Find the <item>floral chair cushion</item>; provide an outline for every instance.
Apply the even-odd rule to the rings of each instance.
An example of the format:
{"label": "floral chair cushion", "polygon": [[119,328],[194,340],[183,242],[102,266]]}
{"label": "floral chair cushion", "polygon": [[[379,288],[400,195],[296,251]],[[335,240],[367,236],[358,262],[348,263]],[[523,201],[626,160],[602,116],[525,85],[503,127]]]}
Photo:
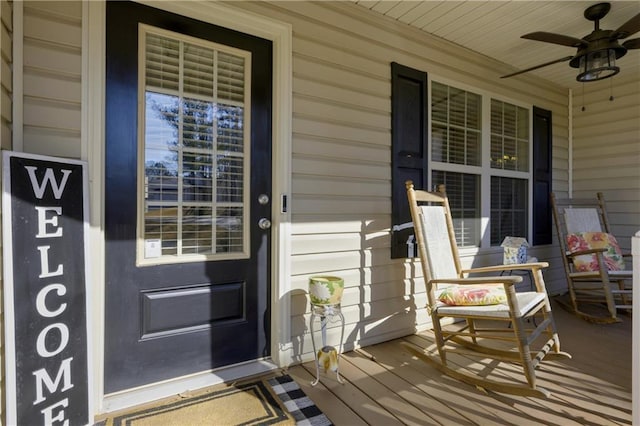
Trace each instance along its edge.
{"label": "floral chair cushion", "polygon": [[506,296],[503,285],[500,284],[496,285],[467,285],[447,287],[440,292],[438,299],[445,304],[453,306],[477,306],[501,304],[506,302]]}
{"label": "floral chair cushion", "polygon": [[[570,252],[592,249],[604,248],[607,250],[603,252],[603,257],[609,271],[625,270],[625,265],[621,250],[617,241],[613,235],[602,232],[581,232],[567,235],[568,248]],[[573,261],[576,269],[581,272],[594,271],[598,270],[597,256],[594,254],[575,256]]]}

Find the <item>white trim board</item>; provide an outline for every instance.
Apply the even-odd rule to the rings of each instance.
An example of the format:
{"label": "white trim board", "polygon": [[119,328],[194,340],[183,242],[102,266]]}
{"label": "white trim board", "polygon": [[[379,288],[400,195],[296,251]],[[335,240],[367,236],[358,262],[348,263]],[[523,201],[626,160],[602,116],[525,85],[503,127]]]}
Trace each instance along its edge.
{"label": "white trim board", "polygon": [[[292,32],[291,25],[248,12],[226,3],[198,1],[180,2],[141,1],[140,3],[270,40],[273,42],[273,159],[272,216],[271,337],[271,360],[278,366],[288,366],[292,361],[289,349],[292,345],[290,327],[290,291],[291,215],[289,210],[283,212],[280,201],[285,195],[290,199],[291,185],[292,78]],[[105,46],[105,1],[83,2],[83,83],[82,103],[83,111],[82,158],[88,161],[90,173],[90,200],[91,222],[90,243],[94,261],[91,280],[94,284],[93,301],[93,319],[94,353],[98,359],[94,359],[94,393],[96,411],[102,412],[106,409],[103,373],[104,353],[104,211],[104,160]],[[170,389],[170,393],[177,393],[179,388],[185,389],[194,388],[186,378],[169,384],[158,384],[158,389]],[[156,398],[163,392],[141,394]]]}

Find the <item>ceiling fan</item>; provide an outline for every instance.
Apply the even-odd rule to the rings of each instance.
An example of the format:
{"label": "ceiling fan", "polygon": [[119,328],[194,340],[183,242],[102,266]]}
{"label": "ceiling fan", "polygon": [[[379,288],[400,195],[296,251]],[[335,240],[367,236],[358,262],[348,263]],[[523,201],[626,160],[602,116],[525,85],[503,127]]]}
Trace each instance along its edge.
{"label": "ceiling fan", "polygon": [[520,38],[539,41],[577,48],[575,56],[568,56],[541,64],[530,68],[502,76],[501,78],[507,78],[554,64],[569,61],[569,66],[580,69],[576,79],[581,82],[587,82],[601,80],[612,76],[618,73],[620,69],[615,65],[615,61],[623,56],[631,49],[640,49],[640,38],[631,39],[620,44],[619,40],[624,39],[640,30],[640,13],[634,16],[616,30],[606,30],[600,29],[599,20],[606,16],[611,7],[610,3],[597,3],[589,7],[584,12],[584,17],[590,21],[594,21],[594,31],[580,39],[569,36],[546,32],[535,32],[524,35]]}

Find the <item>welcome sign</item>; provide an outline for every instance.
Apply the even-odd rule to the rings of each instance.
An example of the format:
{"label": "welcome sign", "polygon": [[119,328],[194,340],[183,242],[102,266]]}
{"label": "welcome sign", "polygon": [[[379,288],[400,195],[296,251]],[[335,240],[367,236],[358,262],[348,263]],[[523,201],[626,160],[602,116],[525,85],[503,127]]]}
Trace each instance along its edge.
{"label": "welcome sign", "polygon": [[83,425],[92,423],[89,394],[91,381],[89,372],[87,308],[88,304],[86,256],[88,225],[87,175],[85,162],[5,151],[3,155],[3,233],[4,299],[6,350],[6,411],[8,425]]}

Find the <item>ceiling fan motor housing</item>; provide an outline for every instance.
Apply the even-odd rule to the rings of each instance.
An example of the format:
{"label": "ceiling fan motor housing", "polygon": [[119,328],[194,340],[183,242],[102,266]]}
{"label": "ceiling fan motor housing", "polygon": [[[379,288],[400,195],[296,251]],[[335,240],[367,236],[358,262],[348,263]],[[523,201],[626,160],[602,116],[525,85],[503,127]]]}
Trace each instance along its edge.
{"label": "ceiling fan motor housing", "polygon": [[611,30],[596,30],[582,39],[589,43],[584,46],[579,47],[577,53],[569,63],[572,68],[579,68],[581,58],[587,55],[597,52],[602,52],[603,55],[607,55],[609,49],[612,49],[615,53],[616,60],[622,57],[627,53],[627,49],[619,44],[617,39],[611,39],[610,35],[615,32]]}

